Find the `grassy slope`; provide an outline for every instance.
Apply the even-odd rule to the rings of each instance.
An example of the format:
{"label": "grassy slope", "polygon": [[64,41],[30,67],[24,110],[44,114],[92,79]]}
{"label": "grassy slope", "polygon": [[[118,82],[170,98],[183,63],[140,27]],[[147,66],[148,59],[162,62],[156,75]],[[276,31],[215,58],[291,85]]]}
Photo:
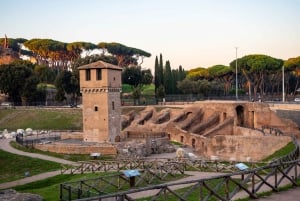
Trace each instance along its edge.
{"label": "grassy slope", "polygon": [[101,175],[114,174],[113,172],[111,173],[104,172],[106,173],[92,173],[88,174],[66,175],[59,175],[39,181],[34,182],[20,186],[15,187],[14,189],[18,191],[37,194],[41,195],[44,199],[44,201],[54,201],[59,200],[60,186],[61,183],[69,182],[88,179],[95,178],[101,176]]}
{"label": "grassy slope", "polygon": [[19,110],[12,109],[4,110],[0,110],[0,130],[6,129],[11,130],[15,130],[19,128],[27,129],[25,128],[39,129],[68,130],[82,130],[82,109],[73,109],[69,108],[63,109],[40,109],[36,108],[34,109],[17,109]]}
{"label": "grassy slope", "polygon": [[40,174],[39,173],[47,172],[60,169],[61,165],[57,163],[52,162],[24,156],[21,156],[13,154],[0,150],[0,179],[1,183],[7,182],[9,181],[13,181],[25,177],[25,172],[29,171],[30,175]]}

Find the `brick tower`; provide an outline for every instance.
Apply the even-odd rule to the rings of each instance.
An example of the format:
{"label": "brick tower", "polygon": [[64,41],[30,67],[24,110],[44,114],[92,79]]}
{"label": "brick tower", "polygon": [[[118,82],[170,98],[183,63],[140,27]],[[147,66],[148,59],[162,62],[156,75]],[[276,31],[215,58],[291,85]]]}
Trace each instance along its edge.
{"label": "brick tower", "polygon": [[80,90],[82,94],[83,122],[83,140],[87,142],[115,142],[119,137],[121,130],[121,102],[120,98],[121,86],[121,76],[122,68],[102,61],[99,61],[79,67],[80,83]]}

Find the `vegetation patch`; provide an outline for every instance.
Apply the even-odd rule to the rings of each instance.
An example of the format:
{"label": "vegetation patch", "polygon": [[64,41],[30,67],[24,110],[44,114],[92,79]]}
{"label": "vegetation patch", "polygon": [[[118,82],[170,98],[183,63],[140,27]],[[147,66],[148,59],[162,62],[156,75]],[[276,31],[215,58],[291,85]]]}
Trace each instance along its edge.
{"label": "vegetation patch", "polygon": [[70,109],[66,108],[62,109],[40,109],[34,108],[36,109],[21,109],[13,110],[15,109],[7,110],[0,110],[0,130],[7,129],[11,131],[14,131],[20,128],[26,129],[27,128],[31,128],[35,130],[82,130],[82,110],[78,109]]}
{"label": "vegetation patch", "polygon": [[[163,193],[156,199],[154,200],[161,201],[166,200],[170,201],[174,201],[181,200],[176,195],[185,196],[185,200],[193,201],[197,201],[200,200],[200,194],[199,187],[198,187],[194,189],[193,188],[194,185],[191,185],[191,186],[175,190],[175,192],[177,195],[172,194],[174,193],[166,192],[165,194]],[[222,183],[222,179],[215,179],[204,182],[212,189],[214,189],[221,181]],[[225,196],[225,192],[226,192],[224,188],[221,188],[216,191],[219,195],[224,196]],[[202,194],[201,196],[205,197],[206,196],[210,193],[207,189],[203,188]],[[236,185],[230,182],[229,184],[229,188],[228,189],[230,193],[236,186]],[[151,199],[151,197],[146,197],[148,198],[143,198],[137,200],[139,201],[150,201]],[[209,200],[211,201],[215,201],[220,200],[216,197],[211,196]],[[185,195],[188,191],[190,193],[186,195]]]}
{"label": "vegetation patch", "polygon": [[68,182],[72,182],[80,180],[92,179],[93,178],[105,175],[113,174],[112,172],[110,173],[104,172],[106,173],[93,173],[87,174],[81,175],[83,174],[73,175],[69,175],[71,174],[65,175],[59,175],[42,180],[15,187],[14,189],[20,192],[32,193],[41,195],[44,199],[44,201],[52,201],[59,200],[60,184],[63,183]]}
{"label": "vegetation patch", "polygon": [[27,171],[30,175],[34,175],[42,173],[61,169],[61,165],[58,163],[42,160],[40,159],[17,155],[0,150],[0,179],[1,183],[12,181],[24,178]]}

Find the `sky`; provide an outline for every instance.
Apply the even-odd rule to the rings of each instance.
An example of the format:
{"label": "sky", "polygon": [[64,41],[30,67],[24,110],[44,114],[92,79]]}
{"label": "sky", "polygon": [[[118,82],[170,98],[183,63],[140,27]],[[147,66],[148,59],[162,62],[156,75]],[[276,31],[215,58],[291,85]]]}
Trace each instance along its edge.
{"label": "sky", "polygon": [[180,65],[186,70],[198,67],[208,67],[219,64],[227,65],[236,58],[251,54],[265,54],[276,58],[285,59],[300,56],[300,0],[160,0],[34,0],[0,0],[0,37],[4,37],[5,33],[10,38],[48,38],[64,42],[86,41],[96,44],[100,42],[116,42],[149,52],[153,56],[144,59],[142,67],[154,70],[155,57],[162,54],[164,62],[169,59],[172,69],[176,69]]}

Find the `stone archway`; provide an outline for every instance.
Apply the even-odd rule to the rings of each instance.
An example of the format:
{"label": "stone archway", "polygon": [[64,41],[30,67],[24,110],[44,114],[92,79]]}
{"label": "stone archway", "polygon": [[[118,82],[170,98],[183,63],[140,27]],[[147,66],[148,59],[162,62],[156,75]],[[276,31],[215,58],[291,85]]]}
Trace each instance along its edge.
{"label": "stone archway", "polygon": [[237,121],[237,126],[239,126],[243,127],[244,125],[244,107],[240,105],[236,107]]}

